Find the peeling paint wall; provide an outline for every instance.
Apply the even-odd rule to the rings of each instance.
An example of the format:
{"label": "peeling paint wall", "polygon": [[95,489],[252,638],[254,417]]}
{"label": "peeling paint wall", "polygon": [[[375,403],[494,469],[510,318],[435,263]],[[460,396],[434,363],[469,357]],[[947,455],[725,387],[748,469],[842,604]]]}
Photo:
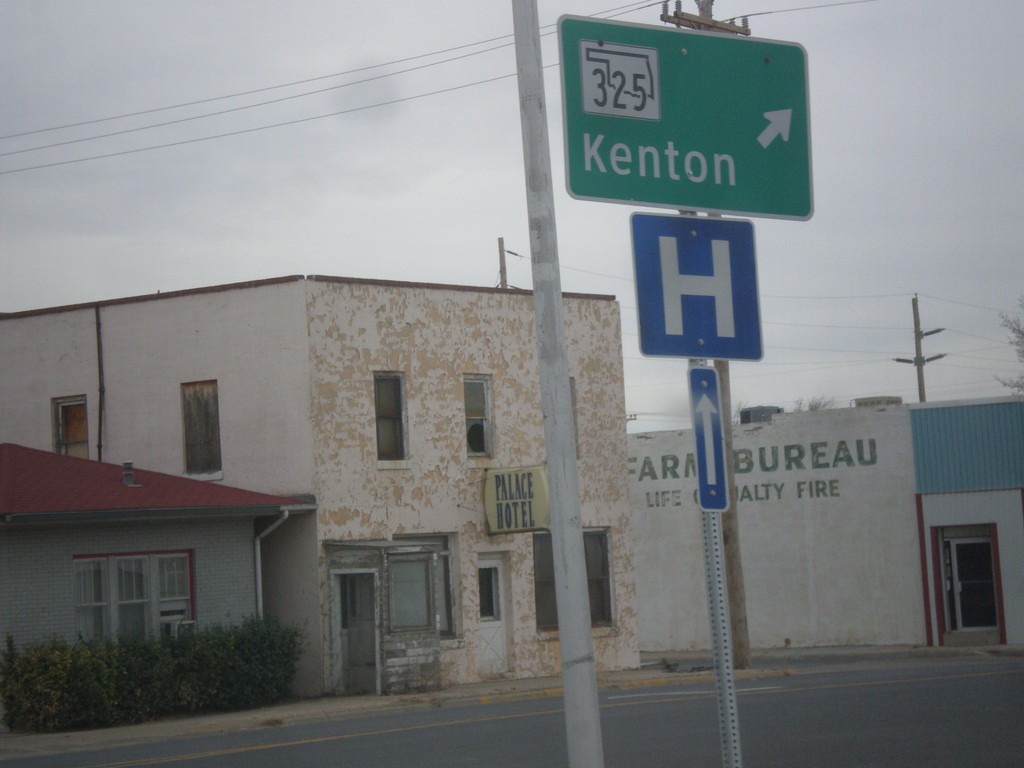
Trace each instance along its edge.
{"label": "peeling paint wall", "polygon": [[[909,411],[897,408],[889,410],[843,409],[778,415],[769,423],[734,426],[733,434],[741,550],[750,638],[752,647],[922,643],[925,639]],[[635,521],[639,618],[642,648],[653,651],[708,648],[710,644],[699,511],[694,496],[693,433],[689,431],[631,434],[629,444],[630,492]]]}
{"label": "peeling paint wall", "polygon": [[[452,535],[456,637],[442,642],[442,674],[445,685],[479,679],[479,619],[478,554],[488,552],[505,552],[510,574],[509,675],[521,678],[559,673],[557,635],[538,635],[534,610],[532,538],[530,534],[486,535],[482,497],[485,468],[542,464],[545,457],[532,297],[518,292],[317,280],[307,282],[314,438],[320,535],[323,540],[389,539],[396,535],[443,534]],[[618,305],[607,299],[567,298],[565,302],[570,370],[576,384],[583,525],[608,529],[611,542],[616,626],[594,632],[599,668],[635,667],[638,663],[633,565],[625,475],[625,417]],[[393,372],[403,376],[407,459],[387,462],[377,460],[373,383],[374,372]],[[493,425],[493,451],[489,458],[469,458],[466,446],[463,375],[490,375]]]}
{"label": "peeling paint wall", "polygon": [[[441,674],[444,685],[480,679],[478,558],[481,553],[504,552],[508,575],[507,601],[509,677],[531,677],[559,673],[557,634],[537,632],[534,604],[532,535],[526,533],[489,536],[485,529],[482,494],[485,469],[544,464],[545,450],[532,296],[526,292],[319,278],[283,279],[101,303],[106,397],[103,425],[104,461],[134,461],[137,467],[177,474],[184,472],[181,383],[217,380],[224,484],[284,495],[315,493],[318,507],[315,529],[292,519],[264,541],[267,612],[279,612],[307,629],[307,653],[300,665],[301,694],[312,695],[331,688],[331,585],[323,541],[392,540],[395,536],[442,534],[451,537],[455,633],[441,640]],[[615,625],[594,630],[596,659],[600,670],[639,666],[634,564],[626,466],[626,436],[619,307],[611,297],[566,296],[564,303],[570,374],[575,387],[583,525],[608,531]],[[99,438],[95,307],[90,305],[0,319],[0,359],[5,360],[0,398],[0,422],[5,440],[52,450],[50,397],[87,394],[91,456]],[[396,372],[403,376],[408,458],[397,462],[377,461],[373,372]],[[494,449],[488,459],[467,456],[462,380],[465,374],[489,376]],[[313,564],[308,568],[311,535],[317,539]]]}

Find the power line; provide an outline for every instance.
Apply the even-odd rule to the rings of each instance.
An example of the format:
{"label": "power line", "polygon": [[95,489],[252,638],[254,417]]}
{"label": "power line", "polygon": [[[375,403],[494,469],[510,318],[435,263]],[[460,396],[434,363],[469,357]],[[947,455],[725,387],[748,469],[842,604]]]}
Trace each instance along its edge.
{"label": "power line", "polygon": [[1000,313],[1004,311],[995,308],[956,300],[933,296],[923,293],[919,293],[920,296],[937,301],[953,304]]}
{"label": "power line", "polygon": [[762,298],[793,300],[822,300],[826,301],[841,300],[860,300],[890,298],[906,298],[912,294],[907,293],[894,293],[890,294],[856,295],[836,295],[828,296],[820,295],[816,296],[800,295],[761,294]]}
{"label": "power line", "polygon": [[[466,58],[510,46],[512,42],[495,47],[413,67],[395,72],[382,74],[329,87],[241,106],[121,130],[1,153],[0,157],[21,154],[139,132],[248,110],[324,93],[416,71]],[[101,122],[120,118],[105,118],[94,122]],[[178,108],[167,107],[150,112]],[[218,100],[235,97],[228,96],[210,100]],[[274,86],[271,88],[279,88],[285,86]]]}
{"label": "power line", "polygon": [[859,326],[846,324],[842,325],[834,325],[818,323],[802,323],[771,321],[763,321],[762,325],[769,325],[789,327],[793,327],[812,328],[816,329],[823,328],[828,329],[881,331],[904,331],[908,329],[902,326],[898,327],[886,326]]}
{"label": "power line", "polygon": [[[384,67],[392,66],[506,39],[511,35],[504,35],[497,37],[435,51],[321,76],[317,76],[305,79],[185,102],[99,118],[47,127],[1,136],[0,140],[4,140],[72,128],[80,127],[190,107],[297,86],[334,78],[346,76]],[[492,48],[375,77],[270,101],[250,106],[259,106],[318,93],[409,72],[492,51],[513,44],[507,43]],[[210,113],[216,115],[222,112]]]}
{"label": "power line", "polygon": [[[220,139],[342,115],[446,93],[516,76],[512,73],[420,94],[324,114],[205,136],[72,159],[32,165],[0,171],[0,176],[98,160]],[[426,58],[508,39],[513,35],[505,35],[432,52],[316,77],[171,105],[53,126],[2,136],[0,140],[9,139],[140,116],[285,88]],[[493,47],[406,69],[301,94],[295,94],[254,104],[92,136],[2,153],[1,157],[54,148],[212,117],[269,105],[398,75],[482,54],[513,45],[510,41]],[[599,12],[593,16],[618,16],[658,5],[658,2],[638,2]],[[824,6],[812,6],[788,10],[808,10]],[[878,0],[852,0],[852,2],[873,2]],[[544,25],[541,29],[548,29],[556,25]],[[780,10],[766,13],[787,12]]]}
{"label": "power line", "polygon": [[773,15],[793,12],[824,9],[850,5],[855,5],[874,2],[878,2],[878,0],[845,0],[844,2],[828,3],[802,7],[769,11],[759,12],[748,14],[741,14],[725,20],[727,23],[733,23],[740,19],[747,19],[759,16]]}
{"label": "power line", "polygon": [[0,171],[0,176],[97,160],[192,144],[290,126],[343,115],[447,93],[515,77],[515,73],[512,73],[436,90],[426,93],[393,99],[383,102],[323,114],[244,129],[240,129],[219,134],[193,138],[85,157],[39,164]]}
{"label": "power line", "polygon": [[[408,73],[506,48],[514,45],[513,34],[507,34],[424,53],[319,76],[163,106],[41,128],[0,136],[0,140],[6,140],[153,114],[269,92],[351,75],[420,60],[501,41],[510,41],[492,47],[385,74],[245,106],[137,128],[95,136],[90,138],[106,138],[124,133],[173,124],[281,102]],[[594,15],[618,16],[658,4],[657,2],[625,4]],[[73,142],[64,142],[0,154],[4,156],[65,145]],[[554,24],[541,27],[545,29],[554,28]]]}

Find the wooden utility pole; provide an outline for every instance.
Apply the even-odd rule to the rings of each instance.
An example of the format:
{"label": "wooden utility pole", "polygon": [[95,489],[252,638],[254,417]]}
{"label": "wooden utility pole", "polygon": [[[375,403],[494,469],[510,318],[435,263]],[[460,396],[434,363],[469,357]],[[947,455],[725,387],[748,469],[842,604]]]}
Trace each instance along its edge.
{"label": "wooden utility pole", "polygon": [[723,510],[721,523],[725,561],[727,589],[734,669],[746,669],[752,668],[752,660],[745,597],[745,592],[740,541],[734,467],[732,459],[733,453],[733,442],[731,418],[731,391],[729,375],[729,361],[717,360],[714,365],[719,374],[726,460],[727,482],[730,493],[728,509]]}
{"label": "wooden utility pole", "polygon": [[[716,360],[714,366],[719,375],[722,402],[725,451],[727,470],[727,486],[730,490],[729,507],[721,512],[721,528],[724,552],[726,585],[731,636],[732,664],[735,669],[751,669],[752,662],[746,605],[733,462],[733,443],[731,423],[731,391],[729,375],[729,364],[727,360]],[[749,28],[715,21],[711,18],[713,0],[696,0],[700,16],[683,13],[677,6],[675,13],[669,16],[666,3],[661,17],[663,21],[700,30],[710,30],[750,35]]]}
{"label": "wooden utility pole", "polygon": [[503,236],[498,238],[499,262],[499,288],[504,289],[508,289],[506,259],[506,253]]}
{"label": "wooden utility pole", "polygon": [[663,3],[663,8],[661,16],[661,20],[666,23],[670,23],[701,31],[727,32],[749,36],[751,33],[749,27],[737,25],[727,22],[717,21],[712,18],[712,10],[713,0],[695,0],[699,11],[699,15],[683,12],[680,8],[680,3],[676,2],[676,8],[672,14],[668,12],[668,2]]}

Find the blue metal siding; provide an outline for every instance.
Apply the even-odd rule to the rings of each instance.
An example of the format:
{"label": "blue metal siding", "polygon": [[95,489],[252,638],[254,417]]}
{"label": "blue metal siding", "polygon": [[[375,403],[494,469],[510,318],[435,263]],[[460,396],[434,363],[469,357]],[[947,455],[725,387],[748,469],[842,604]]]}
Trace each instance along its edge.
{"label": "blue metal siding", "polygon": [[1024,401],[1003,402],[916,409],[910,410],[917,493],[934,493],[991,490],[1024,487]]}

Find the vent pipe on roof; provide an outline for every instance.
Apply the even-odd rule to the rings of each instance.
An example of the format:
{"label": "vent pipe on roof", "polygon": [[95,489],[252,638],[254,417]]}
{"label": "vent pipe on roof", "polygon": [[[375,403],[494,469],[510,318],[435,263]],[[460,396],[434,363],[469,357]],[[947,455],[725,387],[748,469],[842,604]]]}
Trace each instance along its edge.
{"label": "vent pipe on roof", "polygon": [[136,487],[136,483],[134,481],[133,462],[123,462],[122,466],[123,468],[123,482],[126,487]]}

